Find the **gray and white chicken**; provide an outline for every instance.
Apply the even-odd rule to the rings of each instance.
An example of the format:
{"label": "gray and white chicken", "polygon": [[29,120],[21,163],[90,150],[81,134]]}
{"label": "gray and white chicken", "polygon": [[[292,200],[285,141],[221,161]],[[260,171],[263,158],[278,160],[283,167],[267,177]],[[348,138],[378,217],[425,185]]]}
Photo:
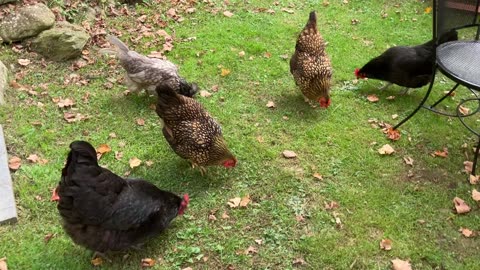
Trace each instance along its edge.
{"label": "gray and white chicken", "polygon": [[108,41],[115,46],[117,58],[119,59],[121,64],[127,73],[125,81],[129,89],[134,92],[137,92],[145,89],[149,94],[156,95],[155,87],[161,83],[166,83],[174,89],[177,93],[185,96],[192,97],[198,92],[198,86],[194,83],[189,83],[178,74],[178,69],[176,65],[169,61],[156,58],[147,57],[129,49],[124,43],[115,36],[110,35],[106,37]]}

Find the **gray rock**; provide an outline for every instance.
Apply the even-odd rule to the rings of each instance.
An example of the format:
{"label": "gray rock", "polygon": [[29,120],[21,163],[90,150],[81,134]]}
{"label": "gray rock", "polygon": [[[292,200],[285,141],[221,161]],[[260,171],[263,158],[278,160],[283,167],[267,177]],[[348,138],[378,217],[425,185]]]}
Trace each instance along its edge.
{"label": "gray rock", "polygon": [[46,57],[56,61],[68,60],[76,57],[80,55],[83,48],[87,42],[90,36],[82,27],[62,21],[57,23],[54,27],[41,33],[33,40],[32,45],[33,49]]}
{"label": "gray rock", "polygon": [[5,103],[4,100],[5,91],[7,87],[8,75],[8,71],[5,65],[0,61],[0,105],[2,105]]}
{"label": "gray rock", "polygon": [[0,0],[0,5],[5,4],[11,2],[18,1],[16,0]]}
{"label": "gray rock", "polygon": [[55,21],[55,16],[51,10],[44,4],[39,3],[37,4],[23,7],[18,10],[15,14],[11,14],[5,17],[0,23],[0,37],[6,42],[19,41],[29,37],[38,35],[42,31],[51,28]]}

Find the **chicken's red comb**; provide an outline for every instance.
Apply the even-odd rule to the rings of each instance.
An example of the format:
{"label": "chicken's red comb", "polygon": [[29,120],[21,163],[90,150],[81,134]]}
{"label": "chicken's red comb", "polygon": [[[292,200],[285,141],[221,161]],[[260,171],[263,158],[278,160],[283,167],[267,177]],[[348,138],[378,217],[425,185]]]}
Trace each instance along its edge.
{"label": "chicken's red comb", "polygon": [[358,68],[356,68],[354,72],[355,76],[358,77],[359,77],[359,75],[360,69]]}

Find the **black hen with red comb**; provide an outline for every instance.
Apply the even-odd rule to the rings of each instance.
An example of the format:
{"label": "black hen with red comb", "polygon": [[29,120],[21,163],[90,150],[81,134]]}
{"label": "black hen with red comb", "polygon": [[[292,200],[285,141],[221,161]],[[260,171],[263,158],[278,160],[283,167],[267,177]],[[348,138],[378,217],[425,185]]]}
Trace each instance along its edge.
{"label": "black hen with red comb", "polygon": [[173,193],[161,190],[154,185],[144,180],[138,179],[125,179],[98,165],[95,149],[86,141],[76,141],[70,144],[70,150],[65,168],[62,171],[62,177],[57,190],[59,198],[58,209],[63,221],[63,227],[66,233],[72,238],[75,243],[97,252],[116,251],[124,250],[142,243],[148,239],[160,233],[169,226],[170,222],[178,215],[182,215],[188,204],[188,195],[184,195],[183,199]]}

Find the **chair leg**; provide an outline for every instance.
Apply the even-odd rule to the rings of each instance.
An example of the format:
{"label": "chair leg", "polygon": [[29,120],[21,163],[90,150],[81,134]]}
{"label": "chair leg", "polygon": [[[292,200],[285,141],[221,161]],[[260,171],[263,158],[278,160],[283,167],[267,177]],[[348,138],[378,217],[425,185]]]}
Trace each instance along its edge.
{"label": "chair leg", "polygon": [[451,90],[436,102],[432,105],[428,107],[431,109],[432,109],[440,103],[446,98],[452,94],[450,93],[453,93],[459,85],[458,82]]}
{"label": "chair leg", "polygon": [[471,174],[475,176],[476,174],[476,168],[477,160],[480,148],[480,138],[479,136],[479,140],[476,147],[473,161],[472,170]]}
{"label": "chair leg", "polygon": [[[428,89],[427,92],[422,100],[415,110],[409,115],[392,128],[395,130],[397,129],[403,124],[407,121],[421,109],[427,100],[431,92],[435,80],[435,76],[432,76],[432,80],[431,81]],[[436,71],[436,68],[435,69]]]}

